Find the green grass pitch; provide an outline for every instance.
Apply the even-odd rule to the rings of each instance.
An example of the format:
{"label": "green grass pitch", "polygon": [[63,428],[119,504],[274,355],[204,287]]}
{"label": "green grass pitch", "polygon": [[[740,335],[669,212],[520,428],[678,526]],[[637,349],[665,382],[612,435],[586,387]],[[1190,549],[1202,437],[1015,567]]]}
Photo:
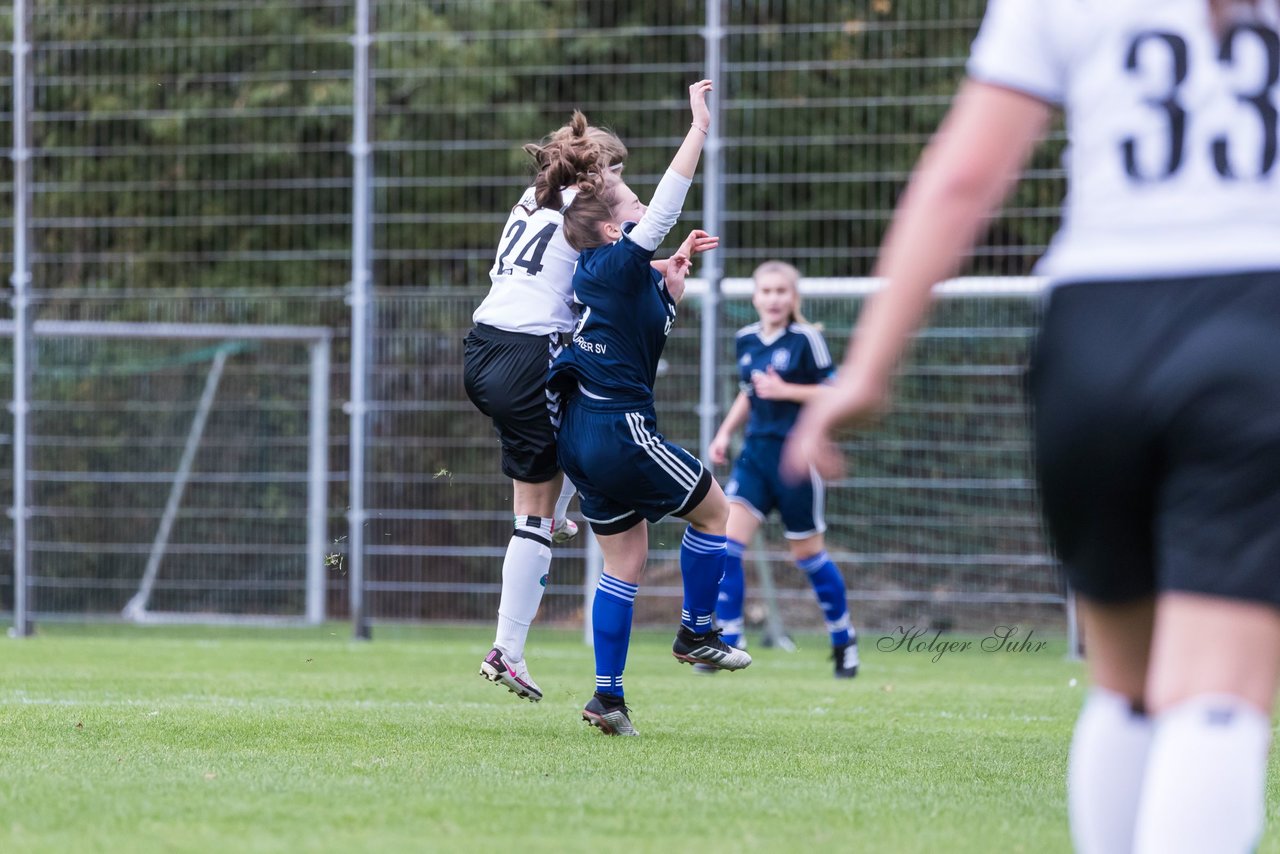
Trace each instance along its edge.
{"label": "green grass pitch", "polygon": [[[1037,653],[983,653],[976,647],[942,656],[875,649],[879,634],[863,635],[864,671],[850,684],[832,680],[822,637],[802,636],[798,653],[762,649],[748,671],[705,678],[670,658],[669,633],[637,632],[628,663],[627,689],[640,739],[607,738],[581,722],[578,712],[593,688],[592,659],[578,632],[534,631],[528,660],[547,697],[532,706],[475,675],[491,636],[487,629],[377,627],[374,643],[353,643],[345,626],[290,630],[45,625],[36,639],[0,643],[0,850],[30,852],[264,851],[645,851],[1067,852],[1064,778],[1068,740],[1082,692],[1082,665],[1065,660],[1061,641]],[[1261,850],[1280,851],[1273,819]],[[1276,774],[1273,762],[1268,813],[1276,812]]]}

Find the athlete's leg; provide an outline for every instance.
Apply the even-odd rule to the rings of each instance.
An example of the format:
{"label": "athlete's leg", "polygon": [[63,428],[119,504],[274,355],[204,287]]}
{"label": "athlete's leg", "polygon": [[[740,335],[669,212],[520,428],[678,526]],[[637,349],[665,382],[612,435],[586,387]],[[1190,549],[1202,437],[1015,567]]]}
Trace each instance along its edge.
{"label": "athlete's leg", "polygon": [[1077,597],[1091,687],[1077,722],[1070,751],[1068,785],[1071,828],[1076,849],[1081,852],[1130,852],[1152,734],[1151,721],[1145,711],[1145,686],[1154,617],[1154,597],[1145,597],[1131,603],[1110,604]]}
{"label": "athlete's leg", "polygon": [[720,669],[737,670],[750,665],[751,658],[746,652],[729,646],[713,628],[712,621],[726,559],[726,533],[729,514],[729,503],[717,482],[704,473],[710,483],[706,494],[692,509],[681,516],[691,523],[683,536],[680,556],[684,593],[680,628],[673,646],[673,654],[678,660],[693,664],[706,664]]}
{"label": "athlete's leg", "polygon": [[648,546],[648,525],[642,520],[633,527],[621,533],[596,536],[604,558],[604,569],[594,597],[592,612],[597,691],[623,697],[622,678],[629,646],[634,600],[647,558]]}
{"label": "athlete's leg", "polygon": [[717,482],[712,478],[705,496],[692,508],[680,516],[700,533],[722,537],[726,535],[729,512],[729,503],[723,491]]}
{"label": "athlete's leg", "polygon": [[852,627],[844,577],[825,549],[824,534],[816,533],[799,539],[788,533],[788,543],[794,563],[808,578],[824,616],[824,620],[831,644],[835,677],[840,678],[851,678],[857,675],[859,663],[856,631]]}
{"label": "athlete's leg", "polygon": [[743,649],[745,584],[744,557],[746,546],[753,538],[760,524],[756,516],[745,505],[730,500],[727,527],[726,556],[716,606],[716,620],[722,631],[722,639],[729,645]]}
{"label": "athlete's leg", "polygon": [[788,539],[788,544],[793,561],[807,575],[823,613],[833,647],[849,645],[852,631],[845,582],[840,570],[830,558],[825,548],[824,534],[819,533],[800,539]]}
{"label": "athlete's leg", "polygon": [[539,483],[529,483],[513,479],[514,532],[508,545],[502,571],[502,586],[497,633],[494,646],[503,651],[512,662],[522,662],[529,628],[538,611],[548,578],[553,511],[560,492],[563,475],[558,473],[549,480]]}
{"label": "athlete's leg", "polygon": [[1176,318],[1161,359],[1143,363],[1167,418],[1162,435],[1164,474],[1159,488],[1155,533],[1160,559],[1160,583],[1146,695],[1156,725],[1138,818],[1135,851],[1208,850],[1227,852],[1253,850],[1261,833],[1270,724],[1280,662],[1280,397],[1275,365],[1280,356],[1280,277],[1272,273],[1181,281],[1159,291],[1174,302],[1166,306],[1144,292],[1143,308]]}
{"label": "athlete's leg", "polygon": [[1156,724],[1138,816],[1134,850],[1140,852],[1200,851],[1241,852],[1254,850],[1262,830],[1267,756],[1271,731],[1270,718],[1280,670],[1280,611],[1272,605],[1191,593],[1169,592],[1158,597],[1146,696]]}
{"label": "athlete's leg", "polygon": [[684,600],[682,606],[682,624],[697,635],[710,632],[726,556],[726,535],[729,512],[729,503],[718,483],[711,478],[709,488],[704,498],[682,517],[690,523],[682,540],[680,559],[684,591]]}
{"label": "athlete's leg", "polygon": [[567,517],[568,507],[577,490],[573,483],[567,477],[563,479],[562,488],[553,512],[553,542],[562,543],[574,538],[578,532],[578,525]]}
{"label": "athlete's leg", "polygon": [[524,665],[525,641],[545,588],[551,556],[552,520],[556,497],[560,494],[562,476],[556,461],[555,431],[544,384],[550,340],[541,336],[527,336],[477,326],[467,338],[464,359],[464,385],[468,395],[480,411],[491,418],[502,446],[501,469],[512,480],[514,529],[504,557],[502,591],[494,646],[479,669],[486,678],[536,702],[542,695]]}
{"label": "athlete's leg", "polygon": [[540,517],[549,518],[553,515],[558,499],[562,492],[566,481],[562,472],[558,472],[551,479],[540,483],[530,483],[513,479],[513,506],[515,515],[535,515]]}
{"label": "athlete's leg", "polygon": [[1136,331],[1135,317],[1147,317],[1153,308],[1128,301],[1128,291],[1106,285],[1071,285],[1054,290],[1033,350],[1029,378],[1036,465],[1044,514],[1056,549],[1079,601],[1091,685],[1077,721],[1069,757],[1068,796],[1071,830],[1076,849],[1082,852],[1131,851],[1136,809],[1141,798],[1152,728],[1144,710],[1144,683],[1150,643],[1157,562],[1153,536],[1157,504],[1155,490],[1162,471],[1160,440],[1140,402],[1149,374],[1132,367],[1150,359]]}

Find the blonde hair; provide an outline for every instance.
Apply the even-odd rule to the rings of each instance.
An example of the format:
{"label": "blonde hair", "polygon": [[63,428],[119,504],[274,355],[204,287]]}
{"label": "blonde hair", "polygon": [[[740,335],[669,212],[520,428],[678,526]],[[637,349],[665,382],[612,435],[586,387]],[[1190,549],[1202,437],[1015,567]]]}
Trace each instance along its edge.
{"label": "blonde hair", "polygon": [[770,260],[762,263],[753,271],[752,276],[756,288],[758,288],[761,277],[767,275],[781,275],[789,282],[795,295],[794,305],[789,317],[789,323],[802,323],[811,325],[802,313],[799,286],[801,275],[800,271],[793,265],[779,260]]}

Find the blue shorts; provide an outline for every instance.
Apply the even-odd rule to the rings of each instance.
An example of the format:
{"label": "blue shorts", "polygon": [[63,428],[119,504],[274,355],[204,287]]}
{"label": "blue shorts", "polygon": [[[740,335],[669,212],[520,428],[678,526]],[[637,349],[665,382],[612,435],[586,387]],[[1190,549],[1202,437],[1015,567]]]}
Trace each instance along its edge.
{"label": "blue shorts", "polygon": [[565,403],[557,444],[559,464],[579,491],[580,511],[598,535],[618,534],[633,527],[643,519],[654,523],[669,515],[680,516],[697,506],[709,492],[713,478],[700,461],[681,448],[665,440],[657,430],[652,402],[596,400],[577,393]]}
{"label": "blue shorts", "polygon": [[825,532],[824,506],[825,487],[817,473],[811,470],[809,481],[793,485],[784,481],[779,472],[781,452],[784,440],[764,437],[752,437],[747,440],[736,462],[725,491],[730,501],[745,507],[763,523],[775,507],[782,518],[786,539],[802,539]]}

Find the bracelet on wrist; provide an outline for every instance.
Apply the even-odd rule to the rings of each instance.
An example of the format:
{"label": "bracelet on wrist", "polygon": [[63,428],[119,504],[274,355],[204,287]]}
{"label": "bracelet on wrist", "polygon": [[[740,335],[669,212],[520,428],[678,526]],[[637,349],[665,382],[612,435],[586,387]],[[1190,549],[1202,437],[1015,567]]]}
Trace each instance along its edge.
{"label": "bracelet on wrist", "polygon": [[710,129],[699,126],[695,123],[691,123],[691,127],[698,130],[704,134],[704,135],[708,135]]}

